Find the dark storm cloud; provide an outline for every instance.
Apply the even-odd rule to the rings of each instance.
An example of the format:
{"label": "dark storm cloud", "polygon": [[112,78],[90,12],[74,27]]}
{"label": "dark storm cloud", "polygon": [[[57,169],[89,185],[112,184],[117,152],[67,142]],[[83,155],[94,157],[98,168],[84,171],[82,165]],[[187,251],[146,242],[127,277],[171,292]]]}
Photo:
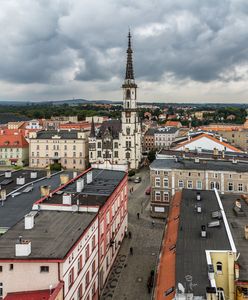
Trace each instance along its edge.
{"label": "dark storm cloud", "polygon": [[0,79],[5,81],[19,83],[59,83],[69,79],[78,81],[101,80],[109,80],[114,77],[123,78],[125,65],[126,35],[130,25],[133,34],[135,66],[136,77],[149,81],[159,81],[168,74],[172,74],[176,79],[189,79],[203,82],[237,80],[243,79],[240,75],[235,73],[235,69],[247,63],[248,53],[248,4],[247,0],[200,1],[196,0],[157,0],[153,1],[143,0],[136,1],[126,0],[108,0],[104,1],[88,0],[67,0],[39,1],[35,0],[11,1],[3,0],[1,4],[0,21],[1,44],[0,53]]}

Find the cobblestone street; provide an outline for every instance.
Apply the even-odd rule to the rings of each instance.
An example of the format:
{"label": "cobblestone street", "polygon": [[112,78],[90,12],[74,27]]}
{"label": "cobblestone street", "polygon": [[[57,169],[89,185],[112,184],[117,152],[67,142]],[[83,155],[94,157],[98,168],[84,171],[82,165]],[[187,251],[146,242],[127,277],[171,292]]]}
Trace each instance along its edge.
{"label": "cobblestone street", "polygon": [[[163,234],[164,226],[164,222],[161,220],[154,219],[155,224],[152,226],[152,219],[149,215],[150,206],[149,205],[149,196],[145,195],[146,188],[150,185],[149,180],[149,169],[143,169],[134,176],[140,176],[142,179],[141,183],[136,183],[130,182],[129,187],[134,189],[133,193],[129,193],[129,202],[128,206],[129,216],[129,226],[128,230],[131,231],[132,237],[130,238],[125,238],[122,245],[105,288],[102,293],[101,300],[107,300],[111,299],[118,300],[145,300],[151,299],[151,294],[148,293],[147,285],[147,281],[151,271],[155,269]],[[130,254],[130,247],[133,247],[133,255]],[[140,213],[140,219],[137,218],[137,213]]]}

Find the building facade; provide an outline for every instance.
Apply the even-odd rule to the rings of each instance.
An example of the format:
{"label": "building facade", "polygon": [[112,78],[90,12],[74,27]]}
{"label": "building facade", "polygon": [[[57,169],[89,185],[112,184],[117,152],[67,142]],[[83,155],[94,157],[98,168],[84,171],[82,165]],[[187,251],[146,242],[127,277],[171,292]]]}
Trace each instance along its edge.
{"label": "building facade", "polygon": [[29,150],[29,145],[25,138],[21,135],[15,134],[7,134],[5,135],[0,135],[0,165],[3,166],[24,166],[28,164]]}
{"label": "building facade", "polygon": [[128,39],[127,59],[126,70],[126,74],[124,82],[122,86],[123,92],[123,108],[121,120],[104,121],[99,130],[95,130],[94,123],[92,125],[91,133],[89,137],[89,157],[90,163],[104,163],[104,161],[108,161],[113,164],[127,164],[130,169],[136,169],[140,166],[142,150],[141,139],[141,124],[138,116],[137,105],[137,84],[135,83],[132,58],[131,37],[129,32]]}
{"label": "building facade", "polygon": [[63,168],[70,169],[79,169],[83,170],[87,168],[88,164],[88,133],[80,131],[72,130],[71,131],[67,130],[51,130],[49,131],[44,131],[34,132],[30,133],[29,156],[30,167],[44,168],[49,166],[51,164],[60,163]]}
{"label": "building facade", "polygon": [[175,138],[178,136],[179,132],[178,128],[174,127],[160,127],[162,128],[157,128],[154,133],[154,145],[156,149],[163,149],[161,148],[169,149],[170,145],[174,142]]}
{"label": "building facade", "polygon": [[151,215],[155,217],[167,217],[171,199],[175,192],[184,189],[209,190],[217,189],[222,194],[229,193],[248,194],[248,162],[239,162],[235,160],[231,161],[222,160],[191,158],[167,158],[169,157],[156,159],[150,166],[150,179],[152,191],[151,194]]}

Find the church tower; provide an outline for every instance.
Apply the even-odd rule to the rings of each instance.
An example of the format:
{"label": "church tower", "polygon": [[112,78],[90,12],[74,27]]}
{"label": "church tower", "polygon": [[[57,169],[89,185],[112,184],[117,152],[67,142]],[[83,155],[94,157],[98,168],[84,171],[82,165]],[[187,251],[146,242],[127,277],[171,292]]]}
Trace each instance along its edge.
{"label": "church tower", "polygon": [[129,30],[128,37],[127,59],[126,66],[126,71],[125,78],[124,82],[122,86],[123,92],[123,101],[122,122],[122,126],[121,141],[124,159],[127,161],[130,169],[137,169],[141,161],[141,124],[139,120],[137,109],[137,85],[135,82],[134,75],[133,60],[132,55],[133,53],[131,43],[131,35]]}

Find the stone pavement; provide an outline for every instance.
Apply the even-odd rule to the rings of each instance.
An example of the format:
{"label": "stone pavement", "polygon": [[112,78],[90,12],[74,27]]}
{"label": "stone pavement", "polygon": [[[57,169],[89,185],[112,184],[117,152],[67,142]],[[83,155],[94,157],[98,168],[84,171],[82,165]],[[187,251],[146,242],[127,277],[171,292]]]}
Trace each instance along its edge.
{"label": "stone pavement", "polygon": [[[148,169],[143,169],[136,175],[142,177],[142,182],[137,184],[131,182],[129,185],[129,190],[132,186],[134,189],[133,193],[129,193],[128,212],[129,226],[128,230],[132,232],[132,238],[125,238],[121,247],[118,255],[101,296],[101,300],[108,300],[112,299],[117,300],[150,300],[152,295],[148,293],[147,285],[147,281],[150,274],[151,270],[155,270],[165,225],[162,220],[154,219],[154,227],[152,224],[152,219],[149,215],[150,208],[149,205],[149,196],[145,195],[145,190],[150,184]],[[129,254],[131,246],[133,249],[133,255]],[[140,214],[140,219],[137,218],[138,211]]]}

